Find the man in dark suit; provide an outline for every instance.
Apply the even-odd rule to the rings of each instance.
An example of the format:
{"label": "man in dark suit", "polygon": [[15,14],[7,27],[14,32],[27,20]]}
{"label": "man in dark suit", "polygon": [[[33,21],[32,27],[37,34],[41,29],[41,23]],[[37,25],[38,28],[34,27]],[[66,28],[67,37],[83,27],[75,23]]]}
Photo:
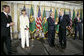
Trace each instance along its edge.
{"label": "man in dark suit", "polygon": [[8,54],[11,54],[11,43],[10,30],[10,26],[13,26],[14,25],[14,21],[13,23],[10,15],[7,14],[10,13],[10,7],[7,5],[3,5],[2,8],[3,12],[1,12],[1,53],[2,55],[6,54],[4,50],[4,43],[5,43],[7,50]]}
{"label": "man in dark suit", "polygon": [[77,14],[77,16],[74,20],[75,26],[75,38],[73,39],[77,39],[77,32],[79,32],[79,38],[81,41],[82,37],[82,24],[83,20],[80,18],[80,14]]}
{"label": "man in dark suit", "polygon": [[48,41],[50,46],[52,47],[56,46],[54,45],[55,33],[55,24],[56,24],[54,20],[54,14],[55,13],[51,12],[50,17],[47,19],[48,23]]}
{"label": "man in dark suit", "polygon": [[61,48],[65,49],[66,47],[66,26],[69,26],[70,22],[70,20],[69,15],[63,15],[63,13],[64,12],[60,11],[59,22],[58,21],[59,27],[59,42],[61,46]]}

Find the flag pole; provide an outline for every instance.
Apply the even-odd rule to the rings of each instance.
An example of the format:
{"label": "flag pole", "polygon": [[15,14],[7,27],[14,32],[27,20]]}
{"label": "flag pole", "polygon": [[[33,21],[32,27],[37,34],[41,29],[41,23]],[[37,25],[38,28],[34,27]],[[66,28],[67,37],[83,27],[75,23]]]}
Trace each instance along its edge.
{"label": "flag pole", "polygon": [[[31,31],[31,36],[32,40],[34,40],[34,36],[32,32]],[[30,14],[30,18],[32,15],[31,21],[33,19],[33,15]],[[32,0],[31,2],[31,9],[32,7]]]}
{"label": "flag pole", "polygon": [[24,2],[24,8],[25,6],[25,0]]}
{"label": "flag pole", "polygon": [[[40,28],[38,33],[37,31],[38,36],[37,38],[39,41],[40,37],[39,39],[40,33]],[[38,3],[38,14],[39,12],[40,4],[40,0]],[[38,30],[38,29],[37,28],[37,30]]]}
{"label": "flag pole", "polygon": [[32,0],[31,2],[31,7],[32,5]]}

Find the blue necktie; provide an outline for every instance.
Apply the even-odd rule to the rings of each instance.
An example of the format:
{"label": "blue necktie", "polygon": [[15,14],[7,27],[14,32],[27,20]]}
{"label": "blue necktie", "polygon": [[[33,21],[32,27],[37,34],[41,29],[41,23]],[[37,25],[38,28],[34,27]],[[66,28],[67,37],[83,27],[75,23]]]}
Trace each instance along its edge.
{"label": "blue necktie", "polygon": [[61,22],[63,18],[61,15]]}

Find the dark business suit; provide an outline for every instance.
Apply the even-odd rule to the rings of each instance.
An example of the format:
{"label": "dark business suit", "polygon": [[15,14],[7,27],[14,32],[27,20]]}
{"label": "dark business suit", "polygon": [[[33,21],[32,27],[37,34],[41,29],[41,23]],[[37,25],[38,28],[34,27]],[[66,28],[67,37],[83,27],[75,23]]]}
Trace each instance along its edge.
{"label": "dark business suit", "polygon": [[74,19],[75,27],[75,39],[77,39],[77,32],[79,32],[79,39],[82,39],[82,22],[83,22],[80,18],[81,22],[80,21],[79,23],[77,18]]}
{"label": "dark business suit", "polygon": [[48,23],[48,41],[50,46],[54,46],[55,33],[55,21],[50,17],[47,19]]}
{"label": "dark business suit", "polygon": [[[59,16],[59,23],[58,21],[59,27],[59,44],[60,42],[61,47],[66,47],[66,26],[69,26],[70,23],[70,19],[68,15],[63,15],[63,17],[61,16]],[[63,43],[64,41],[64,45]]]}
{"label": "dark business suit", "polygon": [[4,50],[3,46],[4,48],[4,42],[6,45],[6,47],[9,55],[11,52],[11,42],[10,31],[10,27],[5,27],[8,25],[6,24],[12,22],[11,16],[8,15],[8,19],[7,17],[2,11],[1,14],[1,52],[5,53],[4,52],[3,50]]}

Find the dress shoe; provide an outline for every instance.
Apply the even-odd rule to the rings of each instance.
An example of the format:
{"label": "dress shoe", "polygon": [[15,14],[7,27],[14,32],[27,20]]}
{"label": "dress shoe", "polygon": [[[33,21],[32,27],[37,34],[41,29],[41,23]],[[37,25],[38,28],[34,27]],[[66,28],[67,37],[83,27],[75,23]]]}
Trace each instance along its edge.
{"label": "dress shoe", "polygon": [[62,49],[65,49],[66,47],[67,46],[62,46]]}

